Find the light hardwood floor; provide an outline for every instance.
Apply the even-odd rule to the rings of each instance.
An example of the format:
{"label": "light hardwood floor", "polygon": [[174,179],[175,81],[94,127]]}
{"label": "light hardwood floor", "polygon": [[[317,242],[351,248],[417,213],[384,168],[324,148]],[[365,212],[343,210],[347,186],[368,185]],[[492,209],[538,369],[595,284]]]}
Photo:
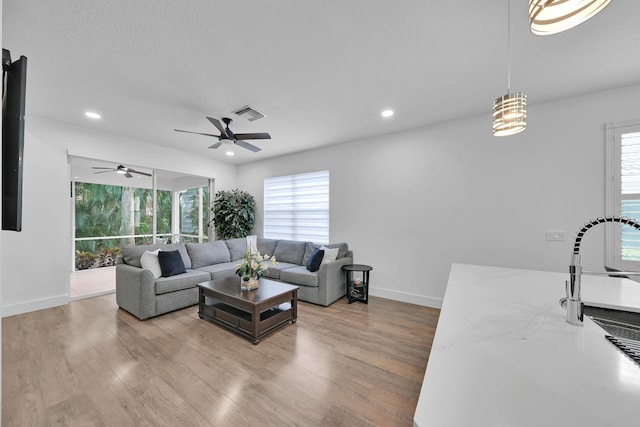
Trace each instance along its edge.
{"label": "light hardwood floor", "polygon": [[112,294],[72,302],[64,306],[5,318],[2,322],[2,426],[317,426],[412,426],[412,420],[440,310],[371,297],[368,305],[357,303],[349,305],[344,298],[327,308],[300,302],[298,321],[268,337],[256,345],[197,316],[197,305],[142,322],[117,307]]}

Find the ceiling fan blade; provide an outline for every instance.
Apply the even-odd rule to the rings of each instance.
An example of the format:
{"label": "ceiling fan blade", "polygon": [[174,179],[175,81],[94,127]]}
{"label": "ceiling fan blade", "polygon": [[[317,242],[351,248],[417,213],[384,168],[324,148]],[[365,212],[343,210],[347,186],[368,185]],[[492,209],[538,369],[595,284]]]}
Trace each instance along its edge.
{"label": "ceiling fan blade", "polygon": [[177,129],[173,129],[178,132],[179,132],[195,134],[207,136],[214,137],[218,137],[220,136],[212,134],[196,132],[183,130]]}
{"label": "ceiling fan blade", "polygon": [[135,170],[129,168],[127,172],[134,173],[151,177],[152,175],[148,173],[144,172],[142,172]]}
{"label": "ceiling fan blade", "polygon": [[133,176],[131,173],[127,172],[123,175],[127,178],[132,178]]}
{"label": "ceiling fan blade", "polygon": [[216,149],[220,147],[222,144],[222,142],[220,141],[214,144],[207,148],[213,149]]}
{"label": "ceiling fan blade", "polygon": [[106,170],[95,172],[94,173],[94,174],[98,174],[112,172],[116,170],[117,169],[108,169],[110,170]]}
{"label": "ceiling fan blade", "polygon": [[247,139],[271,139],[271,136],[267,133],[236,133],[235,136],[238,139],[246,140]]}
{"label": "ceiling fan blade", "polygon": [[255,146],[245,141],[241,140],[236,140],[235,143],[237,145],[247,149],[253,152],[256,152],[261,151],[261,148]]}
{"label": "ceiling fan blade", "polygon": [[92,169],[99,169],[114,170],[114,168],[110,167],[92,167]]}
{"label": "ceiling fan blade", "polygon": [[220,131],[222,137],[227,138],[228,138],[228,136],[224,127],[217,119],[209,117],[205,117]]}

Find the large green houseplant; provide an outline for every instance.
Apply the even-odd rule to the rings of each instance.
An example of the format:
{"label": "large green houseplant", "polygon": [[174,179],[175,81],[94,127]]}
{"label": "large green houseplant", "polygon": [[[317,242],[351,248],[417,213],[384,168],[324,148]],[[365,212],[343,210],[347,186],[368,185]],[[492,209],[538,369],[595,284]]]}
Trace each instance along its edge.
{"label": "large green houseplant", "polygon": [[216,232],[216,238],[225,240],[234,238],[245,237],[253,231],[255,220],[255,200],[252,194],[236,189],[229,191],[220,191],[216,192],[213,206],[213,220]]}

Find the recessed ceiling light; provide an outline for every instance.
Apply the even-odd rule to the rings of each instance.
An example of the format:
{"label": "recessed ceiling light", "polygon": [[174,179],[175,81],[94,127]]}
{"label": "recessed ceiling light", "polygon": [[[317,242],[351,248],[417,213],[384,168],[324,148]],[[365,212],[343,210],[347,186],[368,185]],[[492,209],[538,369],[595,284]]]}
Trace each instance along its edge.
{"label": "recessed ceiling light", "polygon": [[94,119],[100,119],[101,117],[101,115],[95,112],[87,111],[86,113],[85,111],[85,116]]}
{"label": "recessed ceiling light", "polygon": [[234,156],[234,152],[230,151],[227,151],[226,154],[228,156]]}
{"label": "recessed ceiling light", "polygon": [[382,117],[390,117],[394,115],[394,111],[389,109],[382,111],[381,114]]}

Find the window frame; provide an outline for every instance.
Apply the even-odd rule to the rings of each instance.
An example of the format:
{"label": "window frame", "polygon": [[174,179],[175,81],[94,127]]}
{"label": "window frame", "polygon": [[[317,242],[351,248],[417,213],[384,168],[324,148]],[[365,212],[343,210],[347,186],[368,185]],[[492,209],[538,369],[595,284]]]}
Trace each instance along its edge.
{"label": "window frame", "polygon": [[[622,174],[621,169],[621,139],[623,134],[640,132],[640,119],[627,121],[606,123],[605,128],[606,139],[605,190],[605,212],[607,216],[621,216],[621,207],[622,201],[629,196],[622,194],[621,179]],[[640,270],[640,261],[622,261],[622,245],[621,226],[617,223],[607,223],[605,229],[605,265],[626,271],[635,270]]]}

